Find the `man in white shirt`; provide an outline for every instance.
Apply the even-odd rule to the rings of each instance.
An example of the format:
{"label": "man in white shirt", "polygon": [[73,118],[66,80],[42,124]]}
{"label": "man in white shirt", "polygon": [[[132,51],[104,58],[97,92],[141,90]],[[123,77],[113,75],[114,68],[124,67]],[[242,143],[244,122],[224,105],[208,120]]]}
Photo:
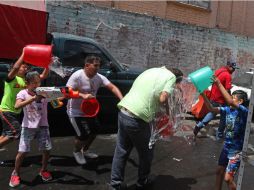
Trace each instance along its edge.
{"label": "man in white shirt", "polygon": [[85,58],[85,63],[84,68],[77,71],[72,74],[67,83],[66,86],[78,91],[80,98],[70,99],[68,101],[67,109],[67,113],[71,122],[71,123],[75,130],[77,135],[75,139],[75,149],[73,153],[77,163],[82,164],[86,163],[84,156],[92,158],[96,158],[97,156],[96,154],[88,152],[88,148],[96,137],[96,120],[93,116],[92,118],[84,117],[84,113],[81,111],[80,106],[83,99],[88,99],[96,96],[98,89],[102,86],[106,87],[113,93],[121,100],[123,96],[119,89],[113,84],[104,76],[98,73],[100,66],[100,62],[101,62],[100,58],[96,56],[90,55]]}

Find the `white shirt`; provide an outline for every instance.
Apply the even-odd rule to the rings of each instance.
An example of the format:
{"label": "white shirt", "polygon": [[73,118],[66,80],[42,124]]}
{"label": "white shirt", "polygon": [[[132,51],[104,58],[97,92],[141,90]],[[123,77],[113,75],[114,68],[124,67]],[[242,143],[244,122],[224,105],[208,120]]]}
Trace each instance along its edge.
{"label": "white shirt", "polygon": [[[98,73],[92,78],[88,78],[86,74],[85,73],[84,69],[80,69],[72,74],[67,83],[66,86],[73,88],[73,90],[77,90],[82,93],[86,94],[91,94],[95,96],[96,96],[98,89],[103,86],[107,86],[110,82],[106,77]],[[77,98],[75,99],[70,99],[68,100],[67,109],[67,114],[71,117],[83,117],[84,115],[80,108],[82,102],[82,98]]]}
{"label": "white shirt", "polygon": [[[37,128],[40,126],[49,126],[47,116],[47,107],[48,101],[47,103],[46,99],[42,99],[41,102],[38,102],[34,101],[31,103],[23,107],[24,116],[23,119],[22,123],[22,127],[33,128]],[[24,101],[31,98],[32,96],[29,94],[27,89],[23,89],[25,90],[21,90],[17,95],[17,98],[15,99],[20,99]]]}

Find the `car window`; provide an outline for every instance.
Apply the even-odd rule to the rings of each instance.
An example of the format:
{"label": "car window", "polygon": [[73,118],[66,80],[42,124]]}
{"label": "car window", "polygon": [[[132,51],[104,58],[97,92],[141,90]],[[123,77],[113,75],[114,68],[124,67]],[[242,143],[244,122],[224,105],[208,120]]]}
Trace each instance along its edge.
{"label": "car window", "polygon": [[110,69],[110,61],[103,53],[100,49],[92,44],[85,42],[78,41],[72,40],[66,40],[64,46],[64,52],[63,65],[65,66],[74,67],[78,67],[83,68],[84,64],[84,60],[88,54],[95,54],[99,56],[101,59],[101,69],[105,70],[106,69]]}

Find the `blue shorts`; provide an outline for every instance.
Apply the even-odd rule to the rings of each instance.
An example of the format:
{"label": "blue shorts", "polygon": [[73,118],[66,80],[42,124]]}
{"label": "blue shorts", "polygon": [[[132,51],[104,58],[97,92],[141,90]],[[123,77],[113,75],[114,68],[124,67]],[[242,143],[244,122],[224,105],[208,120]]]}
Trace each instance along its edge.
{"label": "blue shorts", "polygon": [[221,152],[218,163],[219,166],[222,166],[226,168],[226,173],[227,173],[234,177],[234,176],[236,173],[240,165],[240,160],[241,162],[240,156],[240,152],[238,152],[232,155],[233,154],[229,154],[227,150],[223,149]]}

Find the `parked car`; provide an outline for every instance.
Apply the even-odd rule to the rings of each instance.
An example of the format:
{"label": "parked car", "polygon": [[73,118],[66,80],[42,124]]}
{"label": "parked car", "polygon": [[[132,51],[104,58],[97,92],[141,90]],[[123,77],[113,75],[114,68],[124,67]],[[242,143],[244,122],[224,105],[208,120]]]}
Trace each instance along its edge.
{"label": "parked car", "polygon": [[248,99],[250,99],[251,94],[252,84],[253,75],[254,71],[253,71],[254,69],[249,69],[251,70],[243,73],[238,73],[233,79],[232,83],[232,87],[231,92],[234,92],[236,90],[241,90],[245,91],[248,95]]}
{"label": "parked car", "polygon": [[[254,68],[253,68],[248,71],[243,73],[238,73],[237,76],[235,76],[232,82],[233,83],[232,86],[231,92],[234,92],[236,90],[242,90],[246,92],[248,96],[249,101],[251,97],[251,92],[253,84],[252,85],[253,80]],[[252,122],[254,122],[254,113],[252,116]],[[254,130],[254,128],[252,128],[252,133]]]}

